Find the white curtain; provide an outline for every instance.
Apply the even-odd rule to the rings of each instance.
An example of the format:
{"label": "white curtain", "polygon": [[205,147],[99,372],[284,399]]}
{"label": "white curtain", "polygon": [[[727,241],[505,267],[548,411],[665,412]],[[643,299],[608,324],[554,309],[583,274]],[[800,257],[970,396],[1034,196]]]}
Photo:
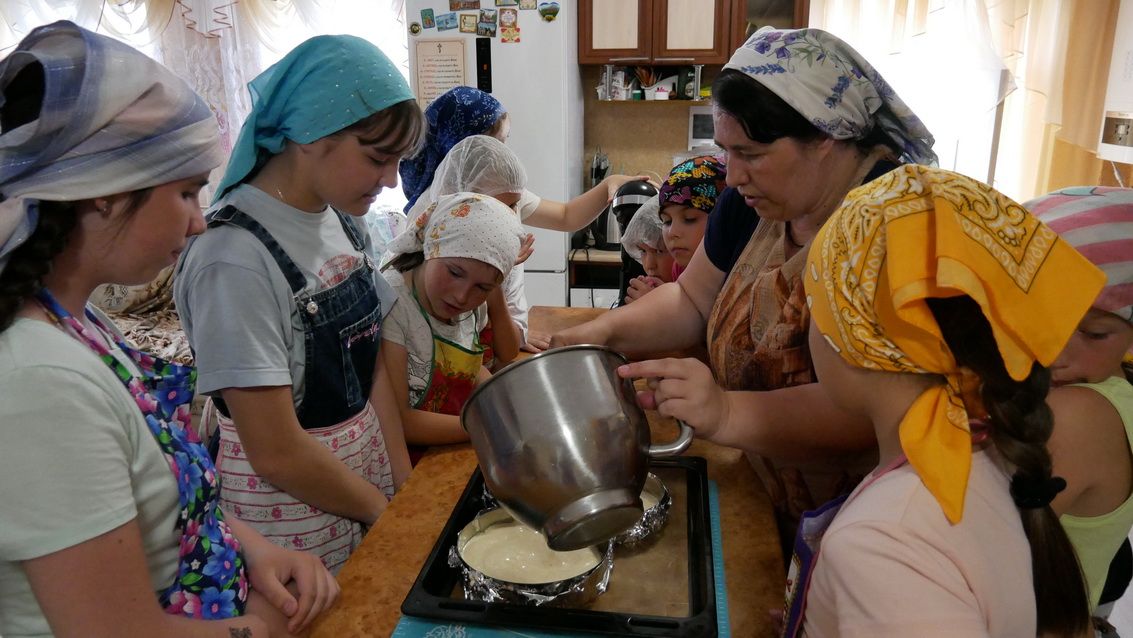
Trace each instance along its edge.
{"label": "white curtain", "polygon": [[1062,62],[1065,58],[1070,5],[1062,0],[811,0],[810,24],[841,36],[873,63],[934,133],[941,166],[987,182],[1019,202],[1039,194],[1047,154],[1041,152],[1049,124],[1057,124],[1061,117]]}
{"label": "white curtain", "polygon": [[[301,42],[314,35],[334,33],[357,35],[374,43],[408,76],[408,51],[403,0],[0,0],[0,58],[34,27],[65,18],[84,27],[123,40],[166,65],[192,85],[207,100],[217,116],[225,149],[229,151],[250,108],[247,83]],[[400,188],[384,190],[377,203],[400,208],[406,203]],[[210,182],[219,182],[219,168]]]}

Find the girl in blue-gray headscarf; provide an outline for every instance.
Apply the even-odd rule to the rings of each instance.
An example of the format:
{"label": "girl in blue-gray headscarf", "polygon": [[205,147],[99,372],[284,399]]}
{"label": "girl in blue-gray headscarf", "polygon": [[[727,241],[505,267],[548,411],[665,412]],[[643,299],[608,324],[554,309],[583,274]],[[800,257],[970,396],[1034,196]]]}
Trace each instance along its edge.
{"label": "girl in blue-gray headscarf", "polygon": [[355,219],[366,212],[381,189],[396,185],[398,161],[418,145],[426,123],[402,75],[374,44],[351,36],[319,36],[304,42],[249,84],[254,108],[242,128],[208,218],[209,229],[188,247],[176,271],[175,300],[199,368],[201,389],[215,399],[205,418],[215,417],[223,497],[233,513],[277,543],[314,552],[334,572],[344,563],[407,475],[410,467],[398,412],[379,413],[371,405],[371,392],[388,392],[388,382],[378,356],[381,323],[397,297],[378,273],[368,234]]}
{"label": "girl in blue-gray headscarf", "polygon": [[134,49],[66,21],[34,29],[0,65],[0,438],[0,634],[7,636],[233,636],[288,635],[301,630],[337,597],[338,587],[329,571],[312,555],[281,549],[220,509],[216,467],[189,422],[196,372],[133,348],[109,319],[86,301],[100,283],[143,284],[173,264],[188,238],[205,230],[197,195],[222,159],[215,118],[208,105],[184,81]]}

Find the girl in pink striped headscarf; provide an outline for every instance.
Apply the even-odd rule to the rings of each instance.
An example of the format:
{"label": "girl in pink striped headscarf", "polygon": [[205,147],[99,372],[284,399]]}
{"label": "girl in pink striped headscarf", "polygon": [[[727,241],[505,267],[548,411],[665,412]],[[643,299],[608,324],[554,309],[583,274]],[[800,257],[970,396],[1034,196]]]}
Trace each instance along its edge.
{"label": "girl in pink striped headscarf", "polygon": [[1051,503],[1079,556],[1093,608],[1110,601],[1101,600],[1112,560],[1133,526],[1133,462],[1130,457],[1133,441],[1133,366],[1123,362],[1133,345],[1133,188],[1080,187],[1061,190],[1027,203],[1028,208],[1107,275],[1106,284],[1051,369],[1053,388],[1047,399],[1055,415],[1055,427],[1048,446],[1054,459],[1055,473],[1066,478],[1068,487]]}

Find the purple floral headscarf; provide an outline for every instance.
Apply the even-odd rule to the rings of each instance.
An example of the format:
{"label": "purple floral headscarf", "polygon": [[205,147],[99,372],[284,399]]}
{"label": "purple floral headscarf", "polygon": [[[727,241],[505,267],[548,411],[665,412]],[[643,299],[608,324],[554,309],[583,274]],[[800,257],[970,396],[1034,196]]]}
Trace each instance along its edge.
{"label": "purple floral headscarf", "polygon": [[836,140],[863,139],[878,125],[902,152],[900,161],[931,166],[937,165],[937,156],[932,150],[934,139],[930,131],[873,66],[848,44],[834,35],[819,29],[783,30],[765,27],[752,35],[732,56],[724,68],[741,71],[767,87],[820,130]]}

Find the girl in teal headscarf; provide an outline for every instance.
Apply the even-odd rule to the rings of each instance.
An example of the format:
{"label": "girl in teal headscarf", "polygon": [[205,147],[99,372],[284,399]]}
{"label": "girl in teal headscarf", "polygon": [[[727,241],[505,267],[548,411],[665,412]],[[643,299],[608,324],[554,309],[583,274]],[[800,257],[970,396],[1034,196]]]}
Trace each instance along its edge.
{"label": "girl in teal headscarf", "polygon": [[249,84],[253,108],[242,128],[210,213],[208,230],[188,247],[178,266],[174,291],[177,305],[198,365],[200,389],[214,399],[218,449],[217,462],[227,508],[277,543],[314,551],[333,572],[343,564],[410,470],[398,412],[376,413],[370,402],[371,391],[387,392],[388,383],[378,357],[381,321],[397,297],[376,270],[368,234],[358,222],[382,189],[396,185],[399,159],[417,146],[425,128],[423,116],[402,75],[374,44],[351,36],[318,36],[303,43]]}

